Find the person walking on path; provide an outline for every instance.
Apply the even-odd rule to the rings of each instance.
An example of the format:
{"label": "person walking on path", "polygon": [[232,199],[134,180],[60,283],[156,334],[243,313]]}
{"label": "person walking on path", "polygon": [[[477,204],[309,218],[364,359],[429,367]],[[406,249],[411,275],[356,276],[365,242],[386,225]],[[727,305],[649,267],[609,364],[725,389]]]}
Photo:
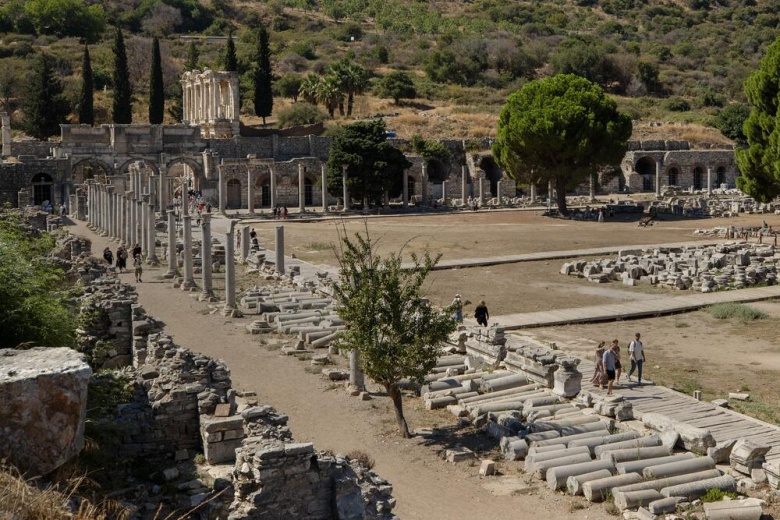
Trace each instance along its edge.
{"label": "person walking on path", "polygon": [[110,249],[109,247],[106,247],[103,252],[103,257],[104,259],[108,264],[110,267],[113,263],[113,254]]}
{"label": "person walking on path", "polygon": [[134,256],[133,264],[134,266],[135,276],[136,282],[142,282],[142,278],[143,264],[140,253],[139,255]]}
{"label": "person walking on path", "polygon": [[602,359],[603,367],[607,377],[607,395],[612,395],[613,387],[616,377],[616,366],[615,368],[616,357],[613,348],[616,344],[618,340],[614,340],[611,348],[605,350]]}
{"label": "person walking on path", "polygon": [[463,303],[460,294],[456,294],[451,306],[453,310],[455,320],[459,324],[463,322]]}
{"label": "person walking on path", "polygon": [[605,384],[606,384],[607,378],[603,363],[603,357],[605,350],[605,342],[601,341],[596,348],[595,357],[595,368],[593,377],[590,380],[591,383],[600,388],[603,389]]}
{"label": "person walking on path", "polygon": [[641,386],[642,382],[643,365],[645,360],[645,353],[643,344],[640,340],[641,334],[637,332],[634,340],[630,342],[628,349],[631,363],[631,367],[628,376],[628,380],[631,381],[631,378],[635,370],[637,371],[638,383]]}
{"label": "person walking on path", "polygon": [[484,327],[488,327],[489,313],[488,309],[484,300],[481,300],[475,309],[475,319],[477,320],[478,324]]}
{"label": "person walking on path", "polygon": [[137,257],[141,257],[142,253],[142,249],[140,245],[141,244],[135,243],[131,251],[133,258]]}
{"label": "person walking on path", "polygon": [[615,384],[619,385],[622,372],[621,356],[619,343],[617,339],[614,339],[610,348],[615,356],[615,371],[616,375],[615,380]]}
{"label": "person walking on path", "polygon": [[118,246],[116,253],[116,265],[120,273],[124,271],[127,267],[127,250],[122,246]]}

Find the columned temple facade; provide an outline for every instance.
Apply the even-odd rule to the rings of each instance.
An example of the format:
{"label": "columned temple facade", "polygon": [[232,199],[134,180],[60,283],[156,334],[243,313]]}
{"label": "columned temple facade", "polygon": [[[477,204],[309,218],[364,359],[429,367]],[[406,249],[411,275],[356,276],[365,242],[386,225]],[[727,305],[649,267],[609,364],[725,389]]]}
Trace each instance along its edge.
{"label": "columned temple facade", "polygon": [[239,135],[239,80],[237,72],[213,71],[207,68],[203,72],[196,70],[184,72],[181,80],[183,95],[183,124],[187,125],[200,126],[203,138],[231,138]]}

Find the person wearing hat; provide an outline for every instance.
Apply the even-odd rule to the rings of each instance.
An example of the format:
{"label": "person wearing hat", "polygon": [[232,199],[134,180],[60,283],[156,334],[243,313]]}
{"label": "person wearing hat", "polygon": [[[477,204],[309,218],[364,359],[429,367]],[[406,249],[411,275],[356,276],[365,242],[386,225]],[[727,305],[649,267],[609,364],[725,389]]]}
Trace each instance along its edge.
{"label": "person wearing hat", "polygon": [[456,294],[454,299],[451,305],[454,313],[454,317],[457,323],[463,323],[463,303],[460,294]]}

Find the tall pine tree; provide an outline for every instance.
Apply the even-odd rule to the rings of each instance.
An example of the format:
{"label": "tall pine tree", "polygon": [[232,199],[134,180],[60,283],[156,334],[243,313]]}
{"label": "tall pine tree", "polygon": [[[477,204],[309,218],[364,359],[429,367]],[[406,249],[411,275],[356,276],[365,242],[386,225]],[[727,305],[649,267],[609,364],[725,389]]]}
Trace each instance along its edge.
{"label": "tall pine tree", "polygon": [[117,27],[113,46],[114,58],[113,85],[114,89],[112,110],[113,116],[113,122],[117,124],[132,124],[132,91],[130,83],[128,63],[125,45],[121,29]]}
{"label": "tall pine tree", "polygon": [[188,48],[188,51],[184,66],[184,71],[190,71],[198,69],[198,65],[199,53],[196,45],[194,40],[192,40]]}
{"label": "tall pine tree", "polygon": [[270,56],[269,36],[265,27],[260,26],[257,37],[258,46],[257,50],[256,65],[254,72],[254,105],[256,115],[263,118],[263,125],[265,125],[266,118],[272,114],[273,104],[272,81],[272,74]]}
{"label": "tall pine tree", "polygon": [[238,66],[236,54],[235,44],[233,40],[233,34],[232,29],[228,35],[223,62],[223,66],[225,71],[238,71]]}
{"label": "tall pine tree", "polygon": [[150,124],[159,124],[163,123],[164,113],[165,97],[162,67],[159,41],[156,36],[153,41],[152,52],[152,60],[150,76],[149,113],[149,120]]}
{"label": "tall pine tree", "polygon": [[79,123],[93,125],[94,123],[94,83],[89,50],[87,45],[85,45],[83,56],[82,73],[82,86],[79,101]]}
{"label": "tall pine tree", "polygon": [[54,72],[51,66],[49,57],[42,52],[34,63],[32,73],[29,78],[22,108],[24,113],[23,128],[28,135],[37,139],[44,139],[60,133],[60,124],[65,124],[71,109],[63,93],[63,86],[61,80]]}

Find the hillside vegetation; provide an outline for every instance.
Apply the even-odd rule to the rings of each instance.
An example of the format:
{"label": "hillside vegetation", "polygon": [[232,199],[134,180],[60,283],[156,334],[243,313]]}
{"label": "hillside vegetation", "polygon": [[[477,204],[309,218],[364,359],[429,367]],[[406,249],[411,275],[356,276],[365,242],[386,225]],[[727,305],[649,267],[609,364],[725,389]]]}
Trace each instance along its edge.
{"label": "hillside vegetation", "polygon": [[[429,137],[494,137],[496,116],[508,94],[529,80],[560,72],[576,73],[602,85],[638,123],[635,137],[661,135],[709,142],[726,140],[714,127],[725,128],[728,138],[739,138],[739,114],[744,113],[742,84],[777,34],[780,6],[775,0],[490,0],[430,2],[391,0],[273,0],[266,2],[231,0],[112,0],[100,3],[87,0],[13,0],[0,3],[0,104],[18,120],[24,116],[18,110],[30,59],[41,50],[53,56],[74,106],[80,84],[80,64],[84,41],[90,43],[96,87],[96,123],[110,122],[112,25],[119,24],[125,31],[135,96],[134,122],[146,122],[152,36],[162,37],[164,75],[169,103],[178,96],[178,82],[192,37],[197,42],[198,66],[220,69],[225,40],[216,38],[234,31],[246,121],[252,123],[252,69],[256,54],[256,27],[264,24],[270,35],[276,96],[271,124],[283,113],[285,122],[299,84],[311,74],[325,79],[334,64],[344,58],[364,67],[369,73],[365,88],[356,92],[353,114],[348,118],[321,103],[316,115],[332,125],[350,119],[388,114],[388,127],[404,138],[420,132]],[[413,80],[414,89],[396,103],[381,85],[383,77],[400,70]]]}

